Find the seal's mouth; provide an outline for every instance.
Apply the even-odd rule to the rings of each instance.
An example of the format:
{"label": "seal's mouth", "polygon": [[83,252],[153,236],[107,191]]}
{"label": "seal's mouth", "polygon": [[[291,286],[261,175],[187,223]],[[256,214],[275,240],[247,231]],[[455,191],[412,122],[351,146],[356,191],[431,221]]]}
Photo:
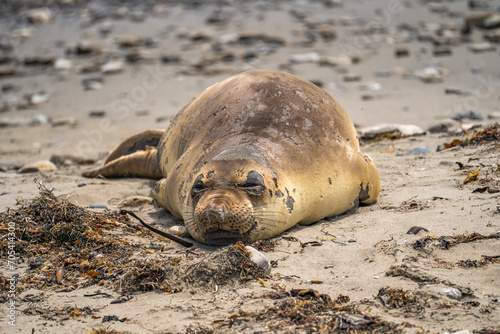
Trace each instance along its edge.
{"label": "seal's mouth", "polygon": [[248,242],[249,238],[248,233],[241,233],[234,231],[226,230],[214,227],[212,227],[205,232],[203,236],[206,242],[211,245],[222,246],[226,246],[237,243],[238,241],[242,241],[244,243]]}

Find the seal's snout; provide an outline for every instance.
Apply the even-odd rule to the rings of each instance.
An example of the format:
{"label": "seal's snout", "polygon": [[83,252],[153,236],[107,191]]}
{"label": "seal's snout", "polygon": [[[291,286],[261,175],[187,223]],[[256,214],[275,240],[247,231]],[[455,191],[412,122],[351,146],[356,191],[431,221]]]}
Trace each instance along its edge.
{"label": "seal's snout", "polygon": [[202,237],[206,243],[214,245],[222,245],[231,244],[240,241],[244,241],[248,240],[248,233],[254,226],[255,222],[253,214],[253,207],[250,201],[243,191],[227,188],[206,191],[200,198],[195,207],[193,221]]}
{"label": "seal's snout", "polygon": [[227,213],[225,206],[223,205],[213,203],[208,207],[207,208],[205,214],[205,218],[207,222],[215,223],[219,222],[223,222],[226,219]]}

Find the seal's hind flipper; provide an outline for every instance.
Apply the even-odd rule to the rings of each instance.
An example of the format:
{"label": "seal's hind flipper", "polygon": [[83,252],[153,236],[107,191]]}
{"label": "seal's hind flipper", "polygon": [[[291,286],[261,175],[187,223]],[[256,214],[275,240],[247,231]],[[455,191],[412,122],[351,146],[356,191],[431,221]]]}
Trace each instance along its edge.
{"label": "seal's hind flipper", "polygon": [[104,166],[88,170],[82,173],[82,176],[91,178],[100,176],[105,177],[140,177],[157,179],[162,177],[157,161],[157,152],[156,148],[147,146],[145,151],[138,151],[131,154],[122,156],[105,164]]}
{"label": "seal's hind flipper", "polygon": [[148,130],[143,132],[136,134],[128,138],[112,151],[107,157],[104,163],[104,165],[122,156],[130,155],[135,152],[145,150],[147,146],[156,147],[165,131],[166,130]]}
{"label": "seal's hind flipper", "polygon": [[122,143],[109,154],[104,163],[104,166],[86,171],[81,174],[85,177],[96,177],[100,176],[107,177],[141,177],[158,179],[162,177],[158,164],[157,153],[156,147],[164,131],[156,130],[149,130],[130,137]]}

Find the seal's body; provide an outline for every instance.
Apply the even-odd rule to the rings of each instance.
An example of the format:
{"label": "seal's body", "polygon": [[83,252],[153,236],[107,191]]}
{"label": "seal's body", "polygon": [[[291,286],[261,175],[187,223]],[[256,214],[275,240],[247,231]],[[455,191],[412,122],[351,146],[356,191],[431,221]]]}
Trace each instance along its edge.
{"label": "seal's body", "polygon": [[376,200],[380,187],[379,175],[371,157],[361,155],[354,126],[341,106],[325,92],[310,82],[289,74],[273,71],[248,71],[229,78],[208,88],[181,110],[166,131],[147,131],[129,138],[110,154],[103,167],[84,172],[84,176],[93,177],[100,175],[107,177],[130,176],[160,178],[153,193],[157,203],[185,222],[189,232],[196,240],[209,244],[224,245],[239,241],[247,242],[273,237],[297,224],[309,224],[327,217],[338,215],[354,207],[357,203],[370,204]]}

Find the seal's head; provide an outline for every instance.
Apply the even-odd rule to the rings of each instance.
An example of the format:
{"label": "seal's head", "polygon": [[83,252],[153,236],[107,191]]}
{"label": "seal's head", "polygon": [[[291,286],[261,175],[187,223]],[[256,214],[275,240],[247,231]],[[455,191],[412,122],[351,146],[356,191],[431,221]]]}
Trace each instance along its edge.
{"label": "seal's head", "polygon": [[240,241],[247,243],[260,239],[268,238],[276,234],[276,225],[280,225],[286,206],[283,193],[278,190],[278,179],[267,166],[248,155],[242,156],[240,151],[227,150],[210,161],[206,162],[193,178],[190,194],[183,216],[188,230],[192,237],[202,242],[213,245],[227,245]]}

